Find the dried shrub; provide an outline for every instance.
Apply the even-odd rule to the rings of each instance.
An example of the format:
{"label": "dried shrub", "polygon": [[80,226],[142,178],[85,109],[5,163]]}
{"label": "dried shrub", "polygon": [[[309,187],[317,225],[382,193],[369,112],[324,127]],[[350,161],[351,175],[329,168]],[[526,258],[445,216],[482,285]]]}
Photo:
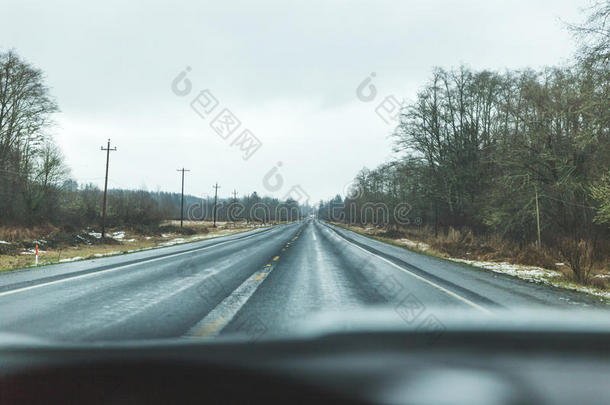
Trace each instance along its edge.
{"label": "dried shrub", "polygon": [[565,238],[559,241],[559,252],[572,271],[574,279],[579,282],[585,284],[589,284],[591,280],[591,271],[597,259],[594,243],[588,240],[582,239]]}

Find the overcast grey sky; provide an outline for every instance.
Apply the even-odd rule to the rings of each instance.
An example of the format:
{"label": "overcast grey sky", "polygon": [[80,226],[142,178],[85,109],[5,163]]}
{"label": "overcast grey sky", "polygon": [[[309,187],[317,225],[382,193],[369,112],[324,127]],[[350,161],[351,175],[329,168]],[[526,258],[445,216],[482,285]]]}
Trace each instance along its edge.
{"label": "overcast grey sky", "polygon": [[[186,177],[186,192],[197,195],[212,193],[212,183],[219,181],[223,197],[235,188],[241,194],[252,191],[282,197],[298,183],[314,202],[340,192],[363,166],[373,167],[391,157],[390,126],[375,114],[375,108],[388,94],[411,101],[435,66],[451,68],[463,63],[475,69],[535,68],[565,62],[574,51],[574,43],[560,21],[578,22],[588,1],[546,0],[496,1],[492,0],[444,1],[176,1],[1,1],[0,50],[15,49],[22,57],[46,72],[48,83],[62,110],[56,118],[55,136],[77,181],[103,185],[105,155],[98,149],[110,137],[119,150],[111,155],[110,186],[180,191],[180,179],[176,169],[183,166],[191,170]],[[261,141],[262,147],[246,161],[232,142],[237,133],[225,141],[209,127],[213,116],[203,119],[190,108],[190,102],[205,88],[220,102],[213,115],[228,107],[243,124]],[[183,98],[171,92],[171,82],[189,65],[192,92]],[[356,98],[356,87],[374,71],[376,75],[372,82],[379,92],[371,103]],[[261,179],[279,162],[283,162],[277,173],[285,180],[276,192],[265,191]]]}

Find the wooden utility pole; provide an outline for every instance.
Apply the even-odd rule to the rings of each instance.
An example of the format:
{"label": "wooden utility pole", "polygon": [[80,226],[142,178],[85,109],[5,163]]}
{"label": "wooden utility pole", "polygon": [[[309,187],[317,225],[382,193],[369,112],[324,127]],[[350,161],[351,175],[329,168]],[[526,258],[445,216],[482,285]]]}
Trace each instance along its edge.
{"label": "wooden utility pole", "polygon": [[213,185],[213,187],[215,190],[215,194],[213,212],[213,227],[216,228],[216,220],[217,202],[217,191],[220,186],[219,187],[217,181],[214,187]]}
{"label": "wooden utility pole", "polygon": [[181,169],[177,169],[178,172],[179,170],[182,174],[182,181],[181,200],[180,226],[182,229],[183,225],[183,216],[184,196],[184,173],[189,171],[191,171],[183,168]]}
{"label": "wooden utility pole", "polygon": [[248,193],[246,196],[246,223],[249,224],[249,202],[250,196]]}
{"label": "wooden utility pole", "polygon": [[102,145],[101,150],[107,152],[106,168],[105,177],[105,181],[103,201],[102,225],[101,238],[104,239],[105,235],[106,210],[107,206],[107,187],[108,183],[109,163],[109,155],[110,151],[117,151],[116,147],[110,149],[110,139],[108,139],[107,146],[105,149]]}
{"label": "wooden utility pole", "polygon": [[232,192],[233,198],[231,213],[232,221],[234,222],[236,221],[236,217],[234,216],[234,212],[236,207],[237,199],[237,193],[235,189],[234,188],[233,194]]}
{"label": "wooden utility pole", "polygon": [[539,202],[537,186],[534,183],[535,193],[536,214],[537,226],[537,248],[540,249],[541,247],[541,234],[540,221]]}

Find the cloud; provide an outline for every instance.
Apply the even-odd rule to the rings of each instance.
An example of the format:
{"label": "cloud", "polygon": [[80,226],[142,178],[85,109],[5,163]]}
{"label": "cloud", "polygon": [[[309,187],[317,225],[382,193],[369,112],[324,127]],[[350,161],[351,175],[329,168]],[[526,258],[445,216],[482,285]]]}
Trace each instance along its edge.
{"label": "cloud", "polygon": [[[555,64],[570,56],[575,48],[558,20],[577,21],[580,4],[569,1],[428,1],[340,1],[317,1],[296,3],[278,1],[240,2],[123,2],[19,1],[3,6],[3,14],[8,16],[0,27],[1,48],[12,48],[47,73],[47,80],[62,109],[57,137],[77,180],[100,182],[104,167],[99,147],[109,136],[120,150],[112,156],[111,185],[134,188],[146,184],[150,189],[179,190],[176,167],[190,167],[186,191],[195,194],[209,193],[215,180],[227,185],[223,190],[262,191],[261,178],[278,161],[284,162],[282,169],[288,183],[301,184],[315,200],[336,194],[363,165],[372,166],[382,162],[390,153],[389,128],[374,114],[374,105],[360,102],[355,95],[356,86],[372,72],[376,73],[375,83],[381,95],[393,94],[412,100],[434,66],[452,67],[466,62],[470,67],[500,69]],[[176,97],[169,88],[173,78],[188,65],[193,68],[190,76],[196,89],[208,88],[228,107],[264,142],[260,152],[247,162],[190,110],[188,100]]]}

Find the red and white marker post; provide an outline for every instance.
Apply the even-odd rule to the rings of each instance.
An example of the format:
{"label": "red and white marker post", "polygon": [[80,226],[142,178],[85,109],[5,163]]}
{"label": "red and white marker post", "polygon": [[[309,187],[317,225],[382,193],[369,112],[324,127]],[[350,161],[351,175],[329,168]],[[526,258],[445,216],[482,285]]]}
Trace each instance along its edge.
{"label": "red and white marker post", "polygon": [[36,243],[35,250],[35,264],[37,267],[38,263],[38,254],[39,250],[38,243]]}

